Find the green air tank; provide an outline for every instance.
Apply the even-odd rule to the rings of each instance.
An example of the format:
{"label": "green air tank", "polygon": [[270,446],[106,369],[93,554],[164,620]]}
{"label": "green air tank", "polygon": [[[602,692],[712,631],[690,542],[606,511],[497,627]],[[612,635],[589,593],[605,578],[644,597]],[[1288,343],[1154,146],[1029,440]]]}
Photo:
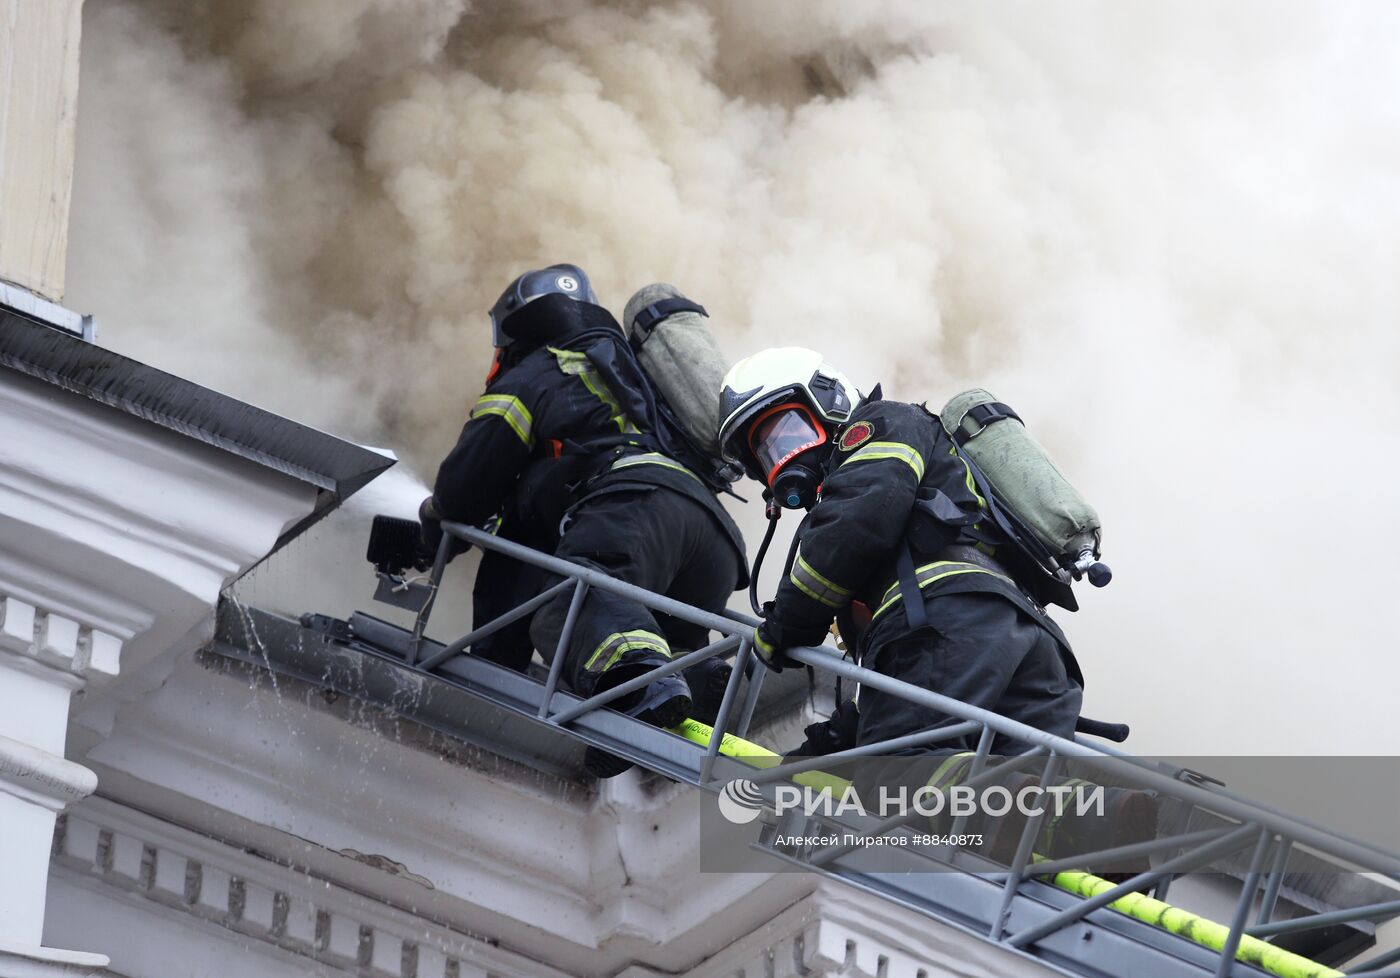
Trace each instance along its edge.
{"label": "green air tank", "polygon": [[1019,416],[983,389],[971,389],[954,396],[939,414],[944,428],[981,472],[1004,509],[1010,510],[1062,567],[1078,575],[1089,570],[1091,583],[1100,584],[1095,578],[1107,573],[1107,568],[1092,561],[1099,556],[1102,529],[1099,516],[1061,472],[1043,448],[1030,436]]}
{"label": "green air tank", "polygon": [[702,307],[689,301],[674,285],[654,283],[637,291],[626,304],[624,322],[639,361],[689,435],[709,455],[718,458],[719,400],[727,365],[707,324]]}

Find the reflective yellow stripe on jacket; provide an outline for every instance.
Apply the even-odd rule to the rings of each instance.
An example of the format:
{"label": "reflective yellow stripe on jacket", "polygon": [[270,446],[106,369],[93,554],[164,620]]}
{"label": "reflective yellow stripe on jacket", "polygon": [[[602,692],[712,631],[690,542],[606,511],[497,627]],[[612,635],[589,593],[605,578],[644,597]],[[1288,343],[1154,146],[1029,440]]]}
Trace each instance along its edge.
{"label": "reflective yellow stripe on jacket", "polygon": [[613,421],[622,433],[637,433],[638,430],[632,420],[627,417],[615,396],[586,354],[578,351],[549,347],[547,349],[553,354],[561,371],[567,375],[579,377],[591,393],[605,405],[609,412]]}
{"label": "reflective yellow stripe on jacket", "polygon": [[956,456],[963,466],[965,471],[965,485],[977,500],[979,508],[984,511],[988,508],[986,500],[981,493],[978,488],[970,467],[965,459],[954,446],[949,448],[949,454]]}
{"label": "reflective yellow stripe on jacket", "polygon": [[869,442],[847,457],[841,464],[848,465],[864,462],[892,459],[903,461],[911,468],[917,481],[922,481],[925,470],[925,461],[920,452],[911,446],[904,443],[894,442]]}
{"label": "reflective yellow stripe on jacket", "polygon": [[851,591],[832,582],[815,570],[805,559],[799,551],[790,576],[790,582],[802,592],[827,607],[837,609],[844,607],[851,600]]}
{"label": "reflective yellow stripe on jacket", "polygon": [[698,482],[701,481],[697,475],[681,464],[660,453],[643,453],[624,457],[611,465],[610,472],[642,465],[654,465],[678,471],[694,479]]}
{"label": "reflective yellow stripe on jacket", "polygon": [[501,417],[511,428],[528,448],[533,446],[532,426],[533,422],[531,413],[521,400],[514,396],[498,394],[484,394],[477,401],[470,414],[471,419],[489,415]]}
{"label": "reflective yellow stripe on jacket", "polygon": [[[987,574],[1011,583],[1011,579],[994,571],[972,564],[955,561],[938,561],[916,568],[916,579],[921,590],[943,579],[964,574],[977,573]],[[880,605],[874,613],[874,618],[879,616],[904,599],[897,581],[884,594]]]}

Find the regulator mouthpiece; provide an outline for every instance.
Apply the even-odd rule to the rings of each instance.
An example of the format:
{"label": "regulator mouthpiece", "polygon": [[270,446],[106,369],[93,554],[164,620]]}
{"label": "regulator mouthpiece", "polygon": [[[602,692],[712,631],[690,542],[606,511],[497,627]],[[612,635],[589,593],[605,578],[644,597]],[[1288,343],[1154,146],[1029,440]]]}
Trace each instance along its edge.
{"label": "regulator mouthpiece", "polygon": [[1112,579],[1112,570],[1107,564],[1096,560],[1092,548],[1086,548],[1080,552],[1079,559],[1074,565],[1074,575],[1077,579],[1082,576],[1087,577],[1091,585],[1097,588],[1101,588],[1109,584]]}
{"label": "regulator mouthpiece", "polygon": [[788,464],[773,481],[772,492],[773,498],[785,509],[800,509],[809,508],[815,504],[819,477],[809,469],[802,465]]}

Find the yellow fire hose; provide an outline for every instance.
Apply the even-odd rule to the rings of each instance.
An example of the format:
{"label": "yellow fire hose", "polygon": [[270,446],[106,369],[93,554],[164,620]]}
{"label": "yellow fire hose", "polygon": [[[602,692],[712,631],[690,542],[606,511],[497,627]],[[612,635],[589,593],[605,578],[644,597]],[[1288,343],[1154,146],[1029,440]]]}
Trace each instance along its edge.
{"label": "yellow fire hose", "polygon": [[[1188,939],[1216,951],[1224,948],[1229,932],[1228,927],[1139,893],[1132,893],[1108,905],[1112,908],[1137,919]],[[1282,978],[1345,978],[1344,974],[1247,934],[1241,936],[1236,959],[1258,967]],[[1053,878],[1054,885],[1087,899],[1110,889],[1116,884],[1085,872],[1061,872]]]}
{"label": "yellow fire hose", "polygon": [[[1224,948],[1230,931],[1226,926],[1139,893],[1132,893],[1107,905],[1133,918],[1190,940],[1218,952]],[[1281,978],[1346,978],[1343,973],[1249,935],[1242,934],[1235,959],[1257,967]],[[782,762],[782,756],[757,744],[725,733],[718,752],[760,768],[772,767]],[[1116,884],[1088,873],[1070,871],[1053,876],[1054,885],[1077,896],[1090,898],[1113,888]],[[688,719],[671,731],[701,746],[708,746],[713,730],[707,725]],[[793,780],[816,788],[827,787],[842,791],[849,781],[816,771],[797,775]]]}

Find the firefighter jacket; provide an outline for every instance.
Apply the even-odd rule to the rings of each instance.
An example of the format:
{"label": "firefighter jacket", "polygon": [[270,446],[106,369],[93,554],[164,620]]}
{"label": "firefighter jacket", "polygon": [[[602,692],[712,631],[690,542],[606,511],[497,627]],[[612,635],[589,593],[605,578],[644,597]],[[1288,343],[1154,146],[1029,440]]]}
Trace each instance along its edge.
{"label": "firefighter jacket", "polygon": [[[1062,648],[1070,674],[1083,683],[1062,631],[994,559],[988,559],[986,544],[961,533],[960,525],[981,526],[976,517],[987,508],[972,476],[937,417],[919,405],[873,399],[860,407],[835,437],[836,443],[826,463],[820,497],[798,530],[798,544],[791,568],[781,582],[765,629],[780,647],[821,643],[834,617],[858,600],[872,615],[871,629],[887,635],[893,626],[909,627],[902,603],[914,585],[924,598],[966,591],[1001,595],[1050,632]],[[899,556],[908,546],[911,560],[909,587],[900,588]]]}
{"label": "firefighter jacket", "polygon": [[600,494],[659,486],[691,499],[709,511],[733,547],[739,568],[745,564],[741,533],[716,498],[715,489],[681,461],[661,449],[669,446],[656,436],[654,417],[647,417],[650,392],[637,390],[647,384],[618,326],[606,309],[558,296],[545,296],[527,305],[534,330],[508,347],[504,361],[476,402],[456,444],[440,466],[433,492],[433,505],[444,520],[480,525],[498,515],[529,529],[533,539],[555,538],[569,510]]}

